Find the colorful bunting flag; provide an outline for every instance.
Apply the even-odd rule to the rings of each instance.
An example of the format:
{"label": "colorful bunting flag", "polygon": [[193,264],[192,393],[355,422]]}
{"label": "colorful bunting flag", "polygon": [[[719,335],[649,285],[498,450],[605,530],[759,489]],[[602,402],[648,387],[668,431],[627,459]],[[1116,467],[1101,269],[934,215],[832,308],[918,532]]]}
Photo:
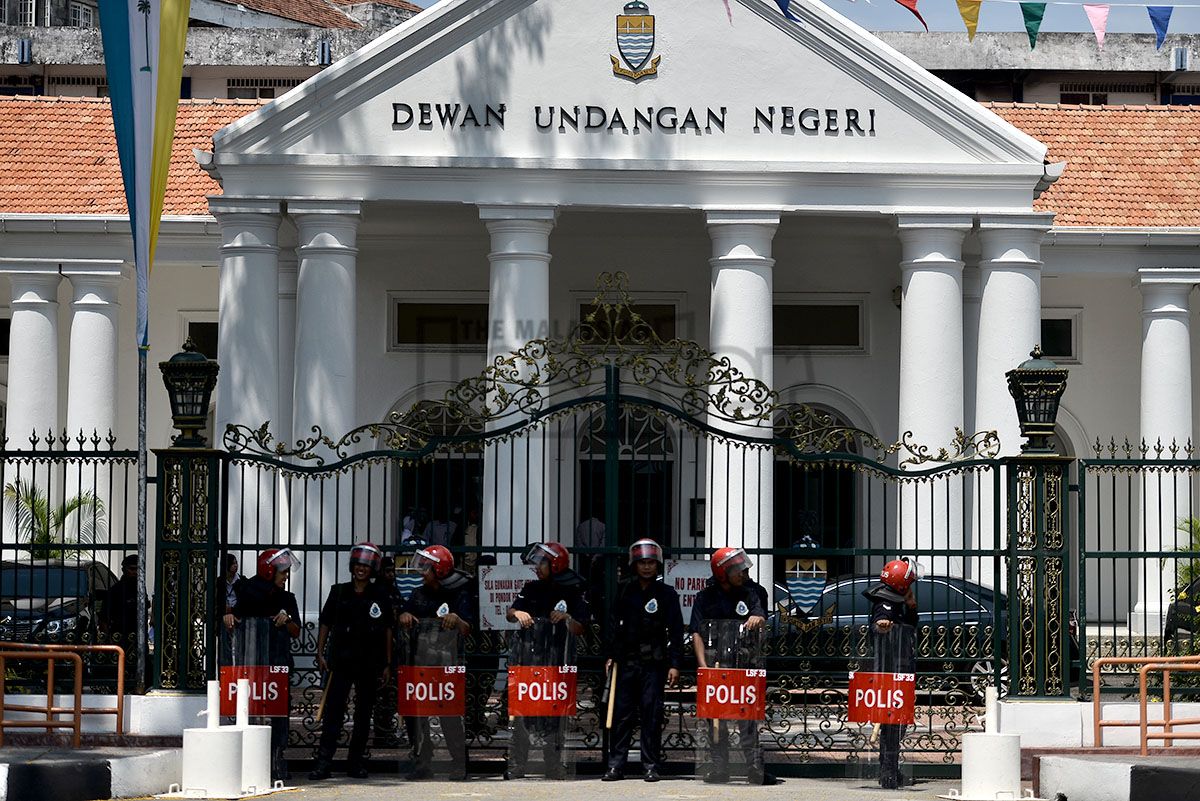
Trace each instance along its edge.
{"label": "colorful bunting flag", "polygon": [[776,0],[777,4],[786,18],[792,21],[799,23],[801,21],[790,11],[790,6],[791,0]]}
{"label": "colorful bunting flag", "polygon": [[1168,31],[1169,24],[1173,9],[1171,6],[1148,6],[1147,10],[1156,34],[1156,49],[1161,49]]}
{"label": "colorful bunting flag", "polygon": [[969,40],[972,41],[977,31],[978,20],[981,6],[981,0],[957,0],[958,9],[968,32]]}
{"label": "colorful bunting flag", "polygon": [[928,26],[919,12],[917,7],[918,5],[918,0],[896,0],[896,2],[908,9],[922,24],[928,33]]}
{"label": "colorful bunting flag", "polygon": [[1096,38],[1099,48],[1103,50],[1110,8],[1108,4],[1096,4],[1084,3],[1084,9]]}
{"label": "colorful bunting flag", "polygon": [[1025,26],[1031,46],[1031,50],[1035,48],[1039,30],[1042,23],[1047,3],[1021,2],[1020,5],[1022,12]]}
{"label": "colorful bunting flag", "polygon": [[731,25],[733,21],[731,8],[728,0],[723,0],[729,21]]}
{"label": "colorful bunting flag", "polygon": [[140,348],[148,348],[148,280],[155,253],[175,127],[189,14],[189,0],[100,0],[99,11],[106,72],[121,170],[133,237],[137,306],[137,341]]}

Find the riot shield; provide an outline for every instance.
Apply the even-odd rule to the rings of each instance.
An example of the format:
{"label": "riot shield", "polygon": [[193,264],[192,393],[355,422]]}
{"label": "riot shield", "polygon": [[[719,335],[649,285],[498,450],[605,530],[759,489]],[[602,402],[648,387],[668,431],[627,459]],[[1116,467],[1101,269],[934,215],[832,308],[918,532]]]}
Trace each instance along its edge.
{"label": "riot shield", "polygon": [[440,618],[419,619],[410,629],[400,629],[400,660],[397,690],[397,711],[403,719],[412,750],[409,780],[437,778],[466,779],[467,768],[464,719],[466,705],[466,674],[463,639],[457,628],[444,628]]}
{"label": "riot shield", "polygon": [[915,627],[895,622],[886,632],[870,631],[872,655],[869,669],[853,672],[849,676],[847,721],[853,736],[861,746],[860,776],[863,781],[863,788],[879,788],[893,790],[912,787],[912,775],[901,770],[902,742],[907,732],[912,730],[915,701]]}
{"label": "riot shield", "polygon": [[692,636],[702,638],[706,667],[698,669],[696,706],[698,722],[696,741],[697,775],[709,783],[724,783],[743,776],[750,784],[762,784],[765,776],[759,734],[766,708],[766,679],[763,629],[747,630],[740,620],[713,620],[704,622],[702,631]]}
{"label": "riot shield", "polygon": [[[577,685],[576,640],[564,623],[552,623],[548,619],[537,618],[530,627],[518,629],[510,634],[508,670],[506,692],[511,737],[506,775],[511,778],[522,778],[531,772],[549,779],[563,779],[575,773],[574,752],[566,747],[569,725],[576,712]],[[530,750],[542,753],[541,764],[530,761]]]}
{"label": "riot shield", "polygon": [[221,716],[232,719],[236,711],[235,697],[237,680],[244,677],[250,681],[251,694],[250,709],[251,723],[255,725],[267,725],[271,718],[287,719],[289,707],[289,669],[286,663],[286,651],[282,654],[276,652],[287,647],[286,638],[282,645],[272,641],[279,638],[272,621],[267,618],[248,618],[239,622],[231,629],[222,626],[219,645],[219,677],[221,684]]}

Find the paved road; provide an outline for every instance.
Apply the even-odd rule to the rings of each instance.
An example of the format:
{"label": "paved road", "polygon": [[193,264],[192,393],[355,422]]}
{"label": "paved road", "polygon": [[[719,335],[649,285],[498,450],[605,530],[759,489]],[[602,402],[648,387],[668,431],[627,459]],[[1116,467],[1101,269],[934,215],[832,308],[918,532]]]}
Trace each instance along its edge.
{"label": "paved road", "polygon": [[869,780],[788,779],[772,787],[750,787],[744,784],[708,785],[695,780],[670,779],[654,784],[628,779],[618,783],[604,783],[593,777],[563,782],[549,782],[536,779],[506,782],[496,778],[478,778],[465,783],[434,782],[410,783],[398,777],[385,775],[358,782],[350,782],[336,775],[332,780],[316,783],[299,780],[297,788],[270,796],[281,801],[371,801],[387,797],[419,798],[423,801],[614,801],[692,801],[725,800],[736,794],[739,799],[765,801],[794,801],[798,796],[807,801],[911,801],[933,799],[959,784],[951,781],[928,781],[900,791],[886,791],[872,786]]}

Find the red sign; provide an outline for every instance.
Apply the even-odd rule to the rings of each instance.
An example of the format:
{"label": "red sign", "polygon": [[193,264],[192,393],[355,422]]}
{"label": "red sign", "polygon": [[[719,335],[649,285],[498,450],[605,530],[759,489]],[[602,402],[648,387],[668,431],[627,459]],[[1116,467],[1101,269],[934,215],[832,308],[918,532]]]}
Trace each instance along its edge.
{"label": "red sign", "polygon": [[560,717],[573,716],[576,711],[577,668],[573,666],[509,666],[508,671],[508,710],[510,716],[541,717]]}
{"label": "red sign", "polygon": [[398,684],[398,711],[401,716],[424,717],[460,717],[465,714],[466,676],[464,666],[406,666],[400,666]]}
{"label": "red sign", "polygon": [[707,719],[744,720],[763,720],[765,716],[766,686],[766,671],[759,669],[702,668],[697,671],[697,717]]}
{"label": "red sign", "polygon": [[221,666],[220,671],[221,690],[220,711],[221,716],[234,716],[236,712],[236,688],[238,679],[245,678],[250,681],[250,696],[249,715],[257,717],[287,717],[289,713],[289,668],[285,666]]}
{"label": "red sign", "polygon": [[857,672],[849,674],[849,722],[910,725],[915,723],[915,675],[903,673],[874,673]]}

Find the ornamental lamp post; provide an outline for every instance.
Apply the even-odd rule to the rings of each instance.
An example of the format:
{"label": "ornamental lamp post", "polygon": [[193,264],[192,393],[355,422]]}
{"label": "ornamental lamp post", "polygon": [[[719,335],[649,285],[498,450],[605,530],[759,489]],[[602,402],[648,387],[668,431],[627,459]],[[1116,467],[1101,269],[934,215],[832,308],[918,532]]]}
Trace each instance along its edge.
{"label": "ornamental lamp post", "polygon": [[199,352],[192,338],[188,337],[181,351],[159,365],[170,400],[173,427],[178,428],[181,433],[173,438],[172,448],[205,448],[208,444],[202,432],[206,426],[211,395],[216,383],[219,364]]}
{"label": "ornamental lamp post", "polygon": [[1024,362],[1018,367],[1006,373],[1009,391],[1015,402],[1021,433],[1027,440],[1021,447],[1022,454],[1035,455],[1053,455],[1057,452],[1052,440],[1061,399],[1066,387],[1068,371],[1043,356],[1039,344],[1031,353],[1031,359]]}

